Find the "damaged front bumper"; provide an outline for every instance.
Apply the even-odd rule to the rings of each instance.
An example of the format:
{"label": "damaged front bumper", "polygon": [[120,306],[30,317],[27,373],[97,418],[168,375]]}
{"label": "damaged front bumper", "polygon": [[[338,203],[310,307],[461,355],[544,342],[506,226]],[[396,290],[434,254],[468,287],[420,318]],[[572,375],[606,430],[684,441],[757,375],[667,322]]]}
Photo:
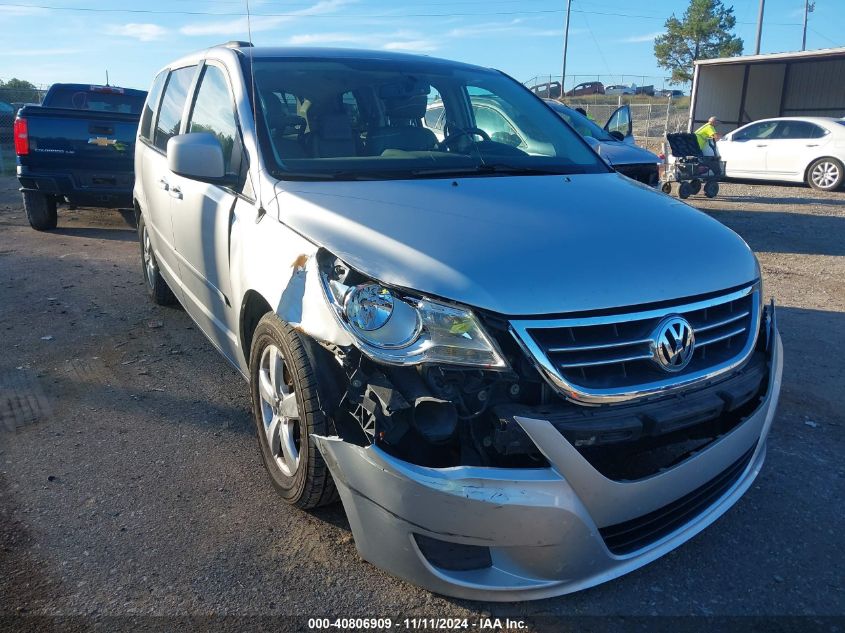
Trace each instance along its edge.
{"label": "damaged front bumper", "polygon": [[687,541],[727,511],[751,485],[765,460],[766,439],[777,406],[782,374],[782,342],[773,322],[768,346],[769,370],[767,389],[758,407],[740,424],[673,468],[636,481],[614,481],[600,474],[547,419],[515,418],[551,465],[547,468],[525,469],[473,467],[427,468],[402,461],[373,446],[363,448],[334,437],[314,437],[336,481],[360,555],[382,569],[435,592],[462,598],[501,601],[536,599],[569,593],[605,582],[649,563]]}

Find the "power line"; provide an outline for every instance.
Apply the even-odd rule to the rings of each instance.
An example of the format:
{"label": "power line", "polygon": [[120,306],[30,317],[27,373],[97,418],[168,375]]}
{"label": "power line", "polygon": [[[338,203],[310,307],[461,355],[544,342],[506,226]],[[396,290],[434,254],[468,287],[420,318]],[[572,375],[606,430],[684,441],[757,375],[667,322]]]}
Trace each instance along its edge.
{"label": "power line", "polygon": [[[461,12],[437,13],[368,14],[305,14],[294,12],[280,13],[276,12],[252,13],[252,17],[283,17],[317,19],[388,19],[454,17],[475,17],[521,15],[544,15],[565,13],[565,9],[544,9],[546,10],[494,11],[469,13]],[[246,17],[246,13],[233,11],[219,12],[181,10],[167,10],[62,6],[0,2],[0,7],[7,7],[37,9],[56,11],[98,13],[113,13],[223,17]],[[600,11],[590,11],[582,9],[572,9],[572,13],[578,13],[610,17],[619,17],[648,20],[665,21],[665,18],[649,15],[634,14]],[[768,23],[777,26],[801,26],[801,23]],[[738,22],[738,24],[756,24],[756,22]]]}

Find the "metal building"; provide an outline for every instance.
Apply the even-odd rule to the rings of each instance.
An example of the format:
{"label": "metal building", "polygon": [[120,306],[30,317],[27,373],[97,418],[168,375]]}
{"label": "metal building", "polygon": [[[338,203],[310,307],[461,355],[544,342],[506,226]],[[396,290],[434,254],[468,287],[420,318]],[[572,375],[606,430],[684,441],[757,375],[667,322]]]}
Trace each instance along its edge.
{"label": "metal building", "polygon": [[800,52],[769,54],[703,60],[695,62],[688,128],[691,132],[712,116],[716,116],[721,122],[720,132],[725,133],[751,121],[778,116],[845,116],[845,47]]}

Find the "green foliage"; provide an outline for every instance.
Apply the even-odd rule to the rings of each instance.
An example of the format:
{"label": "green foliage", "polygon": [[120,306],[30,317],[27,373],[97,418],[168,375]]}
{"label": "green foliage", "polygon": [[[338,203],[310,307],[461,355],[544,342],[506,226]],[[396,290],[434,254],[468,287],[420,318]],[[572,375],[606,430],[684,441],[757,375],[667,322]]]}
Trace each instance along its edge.
{"label": "green foliage", "polygon": [[654,50],[658,65],[672,72],[670,83],[675,84],[690,82],[693,76],[693,64],[694,60],[736,56],[743,52],[743,40],[732,33],[736,22],[732,7],[724,7],[721,0],[692,0],[680,20],[673,15],[665,23],[666,32],[655,39]]}
{"label": "green foliage", "polygon": [[15,78],[5,82],[0,79],[0,101],[4,101],[8,103],[36,103],[40,102],[39,93],[36,86],[28,81]]}

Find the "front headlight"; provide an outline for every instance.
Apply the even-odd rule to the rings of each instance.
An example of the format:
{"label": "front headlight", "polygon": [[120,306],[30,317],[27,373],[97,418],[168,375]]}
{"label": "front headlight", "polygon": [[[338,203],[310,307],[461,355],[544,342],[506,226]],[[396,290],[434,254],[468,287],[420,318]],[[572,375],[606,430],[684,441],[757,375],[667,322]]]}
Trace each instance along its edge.
{"label": "front headlight", "polygon": [[321,272],[326,298],[344,329],[350,333],[357,346],[363,353],[377,361],[399,365],[410,365],[424,363],[440,363],[483,367],[490,369],[506,369],[507,364],[494,342],[485,332],[475,316],[470,310],[424,298],[406,296],[373,281],[348,285],[343,281],[331,278],[331,273]]}

